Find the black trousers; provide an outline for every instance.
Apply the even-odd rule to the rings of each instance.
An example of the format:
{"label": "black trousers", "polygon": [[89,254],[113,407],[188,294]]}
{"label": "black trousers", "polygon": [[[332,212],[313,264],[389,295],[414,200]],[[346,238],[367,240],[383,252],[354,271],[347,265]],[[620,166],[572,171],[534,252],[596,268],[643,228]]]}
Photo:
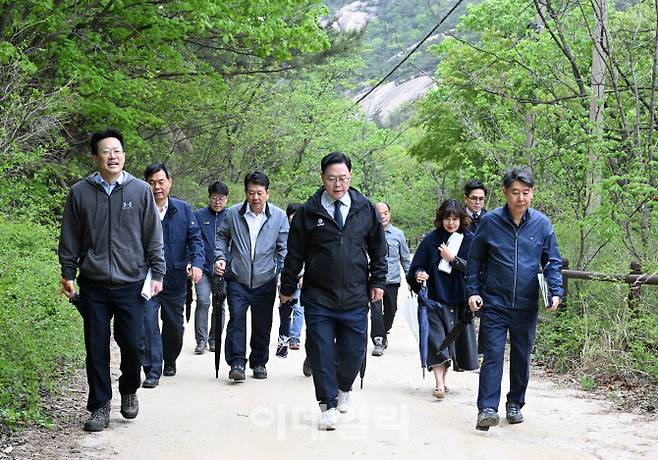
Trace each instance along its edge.
{"label": "black trousers", "polygon": [[83,314],[86,357],[86,369],[89,392],[86,410],[93,411],[112,399],[112,383],[110,373],[110,324],[114,317],[114,337],[120,349],[121,358],[119,384],[119,394],[135,394],[141,383],[138,345],[142,338],[144,326],[144,300],[141,296],[142,283],[120,288],[110,289],[90,280],[79,278],[78,283],[80,287],[80,307]]}
{"label": "black trousers", "polygon": [[381,309],[381,303],[371,303],[371,338],[374,342],[375,337],[380,337],[385,338],[392,326],[397,309],[397,303],[399,284],[387,284],[384,289],[383,306],[383,312]]}

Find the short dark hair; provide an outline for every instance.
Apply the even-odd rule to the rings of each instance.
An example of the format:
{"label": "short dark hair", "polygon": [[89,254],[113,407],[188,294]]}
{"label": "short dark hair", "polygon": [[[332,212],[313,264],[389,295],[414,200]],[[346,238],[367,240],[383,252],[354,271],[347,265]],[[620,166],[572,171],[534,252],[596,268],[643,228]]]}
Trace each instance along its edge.
{"label": "short dark hair", "polygon": [[460,219],[460,225],[457,231],[462,233],[469,227],[470,223],[465,207],[462,202],[452,199],[447,199],[437,208],[434,223],[435,229],[441,229],[443,225],[443,219],[453,215]]}
{"label": "short dark hair", "polygon": [[229,196],[229,190],[227,186],[222,182],[220,181],[216,181],[208,185],[208,195],[217,194]]}
{"label": "short dark hair", "polygon": [[302,206],[301,203],[289,203],[286,209],[286,213],[287,217],[289,217],[297,212],[298,209]]}
{"label": "short dark hair", "polygon": [[527,170],[518,168],[514,168],[507,171],[503,178],[503,185],[506,189],[510,187],[514,181],[518,181],[523,183],[532,189],[534,186],[534,178],[531,172]]}
{"label": "short dark hair", "polygon": [[124,148],[124,142],[122,134],[118,130],[111,128],[109,128],[102,131],[95,132],[92,136],[90,140],[90,147],[92,156],[98,154],[98,145],[101,140],[112,137],[118,139]]}
{"label": "short dark hair", "polygon": [[253,172],[249,173],[245,176],[244,181],[245,192],[249,184],[259,185],[264,186],[266,190],[269,190],[270,183],[268,178],[266,174],[262,172],[258,171]]}
{"label": "short dark hair", "polygon": [[167,179],[171,179],[171,172],[168,166],[164,163],[153,163],[145,169],[144,174],[144,179],[148,181],[151,176],[160,171],[164,172]]}
{"label": "short dark hair", "polygon": [[321,163],[321,172],[324,173],[327,167],[333,164],[345,164],[351,173],[351,160],[344,154],[340,152],[336,151],[328,154],[322,158]]}
{"label": "short dark hair", "polygon": [[481,180],[477,179],[472,179],[468,181],[467,181],[464,186],[464,195],[468,197],[473,190],[482,189],[486,197],[487,193],[488,195],[488,190]]}

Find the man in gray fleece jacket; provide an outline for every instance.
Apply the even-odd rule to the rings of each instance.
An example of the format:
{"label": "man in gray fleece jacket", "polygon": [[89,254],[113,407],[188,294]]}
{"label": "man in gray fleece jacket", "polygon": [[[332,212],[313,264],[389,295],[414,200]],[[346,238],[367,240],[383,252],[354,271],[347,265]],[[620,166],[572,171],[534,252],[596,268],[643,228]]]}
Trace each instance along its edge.
{"label": "man in gray fleece jacket", "polygon": [[227,327],[225,353],[227,363],[232,367],[228,378],[238,382],[245,379],[246,350],[246,312],[251,305],[251,331],[249,363],[255,379],[267,379],[266,365],[269,355],[269,345],[277,283],[276,267],[282,267],[286,253],[289,225],[285,213],[279,208],[267,203],[269,196],[269,180],[264,173],[256,171],[246,175],[244,180],[246,199],[244,203],[235,205],[228,209],[226,216],[217,232],[215,252],[215,272],[220,276],[224,276],[227,282],[227,295],[230,317]]}
{"label": "man in gray fleece jacket", "polygon": [[[110,321],[114,316],[114,335],[121,352],[119,391],[121,395],[121,413],[125,419],[134,419],[138,413],[137,389],[140,385],[140,367],[138,345],[143,336],[144,322],[144,306],[143,289],[153,296],[161,291],[165,267],[161,224],[151,190],[147,184],[123,171],[125,157],[122,134],[114,129],[94,133],[91,139],[91,152],[98,171],[73,186],[67,199],[61,229],[58,252],[61,268],[62,292],[73,300],[76,295],[74,285],[76,274],[79,288],[79,307],[83,317],[86,354],[86,367],[89,390],[87,406],[92,415],[84,424],[84,431],[100,431],[109,426],[110,403],[112,396],[110,369]],[[150,268],[153,276],[149,286],[143,286]]]}

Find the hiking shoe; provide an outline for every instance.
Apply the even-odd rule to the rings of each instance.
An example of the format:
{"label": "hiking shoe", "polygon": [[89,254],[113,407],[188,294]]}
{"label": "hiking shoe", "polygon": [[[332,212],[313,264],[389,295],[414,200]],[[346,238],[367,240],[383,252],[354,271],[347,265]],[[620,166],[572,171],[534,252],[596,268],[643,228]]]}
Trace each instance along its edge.
{"label": "hiking shoe", "polygon": [[92,412],[89,419],[84,423],[83,430],[90,432],[100,432],[105,428],[109,428],[110,414],[110,410],[111,406],[109,401],[100,407],[93,411]]}
{"label": "hiking shoe", "polygon": [[524,420],[523,416],[521,412],[521,407],[519,403],[513,402],[506,402],[506,417],[507,421],[511,424],[515,424],[522,423]]}
{"label": "hiking shoe", "polygon": [[206,342],[202,342],[197,344],[194,350],[194,354],[195,354],[199,355],[204,353],[207,347],[207,346]]}
{"label": "hiking shoe", "polygon": [[308,358],[307,356],[304,360],[303,365],[303,370],[302,368],[303,374],[304,376],[308,377],[312,376],[312,369]]}
{"label": "hiking shoe", "polygon": [[336,429],[337,419],[337,408],[332,408],[322,412],[320,420],[318,426],[319,430],[328,431],[332,431]]}
{"label": "hiking shoe", "polygon": [[255,366],[253,369],[253,377],[256,379],[267,379],[267,371],[265,366],[263,365],[258,365],[260,366]]}
{"label": "hiking shoe", "polygon": [[165,376],[172,377],[176,375],[177,370],[175,365],[166,365],[164,366],[163,375]]}
{"label": "hiking shoe", "polygon": [[231,370],[230,369],[228,378],[237,382],[238,381],[244,381],[245,379],[245,370],[243,365],[232,365]]}
{"label": "hiking shoe", "polygon": [[488,431],[490,427],[497,425],[499,421],[499,417],[495,409],[491,408],[484,408],[478,412],[476,427],[477,430],[484,431]]}
{"label": "hiking shoe", "polygon": [[384,348],[383,341],[382,337],[375,337],[374,340],[375,345],[373,350],[372,353],[373,356],[382,356],[384,353]]}
{"label": "hiking shoe", "polygon": [[120,412],[122,416],[126,419],[133,419],[137,417],[139,410],[139,405],[138,400],[136,394],[121,394],[121,407]]}
{"label": "hiking shoe", "polygon": [[280,358],[286,358],[288,355],[288,349],[289,347],[287,343],[281,343],[277,345],[276,356]]}
{"label": "hiking shoe", "polygon": [[291,340],[290,343],[290,347],[289,345],[290,350],[300,350],[301,346],[300,347],[300,342],[297,340]]}
{"label": "hiking shoe", "polygon": [[338,392],[338,401],[337,410],[341,413],[346,413],[351,410],[352,406],[350,399],[350,393],[340,390]]}
{"label": "hiking shoe", "polygon": [[153,388],[157,387],[159,383],[159,379],[152,377],[147,377],[142,383],[142,387],[145,388]]}

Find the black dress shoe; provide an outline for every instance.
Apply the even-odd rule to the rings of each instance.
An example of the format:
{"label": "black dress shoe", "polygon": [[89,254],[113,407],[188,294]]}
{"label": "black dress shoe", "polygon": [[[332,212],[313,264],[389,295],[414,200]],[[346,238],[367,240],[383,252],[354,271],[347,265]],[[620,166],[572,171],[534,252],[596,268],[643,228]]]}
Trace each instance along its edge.
{"label": "black dress shoe", "polygon": [[265,366],[261,365],[253,367],[253,377],[256,379],[267,379],[267,371]]}
{"label": "black dress shoe", "polygon": [[159,379],[151,377],[147,377],[142,383],[142,387],[145,388],[153,388],[157,387],[159,383]]}
{"label": "black dress shoe", "polygon": [[163,375],[171,377],[171,376],[175,376],[177,371],[175,365],[166,365],[165,367],[164,365]]}
{"label": "black dress shoe", "polygon": [[245,379],[245,371],[244,366],[240,365],[233,365],[230,370],[229,373],[229,379],[236,381],[244,381]]}
{"label": "black dress shoe", "polygon": [[136,394],[126,394],[121,396],[121,407],[120,412],[123,417],[127,419],[133,419],[137,417],[139,411],[139,407],[138,400]]}

